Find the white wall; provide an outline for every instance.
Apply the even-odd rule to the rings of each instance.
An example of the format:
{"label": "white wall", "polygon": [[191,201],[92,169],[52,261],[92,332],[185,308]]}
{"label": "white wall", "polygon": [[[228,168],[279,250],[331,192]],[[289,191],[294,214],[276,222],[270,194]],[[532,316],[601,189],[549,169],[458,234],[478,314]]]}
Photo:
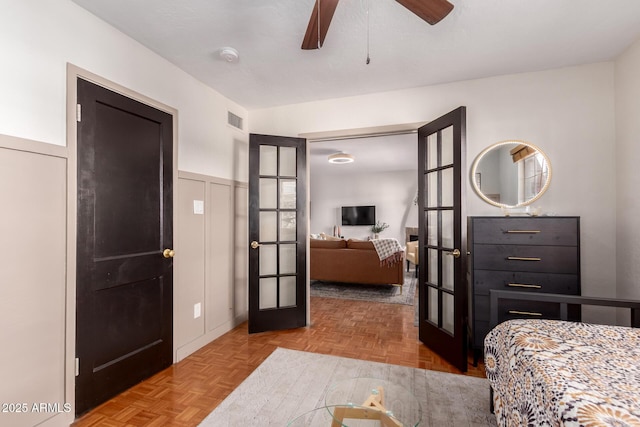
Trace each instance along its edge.
{"label": "white wall", "polygon": [[179,169],[228,179],[247,180],[246,148],[247,135],[227,126],[227,109],[246,118],[246,110],[226,98],[68,0],[60,0],[53,2],[34,0],[2,0],[2,12],[0,16],[0,50],[4,57],[0,69],[0,133],[58,145],[65,145],[66,62],[71,63],[179,110]]}
{"label": "white wall", "polygon": [[[47,1],[33,0],[2,0],[0,19],[0,49],[3,58],[0,70],[0,134],[41,142],[62,152],[61,156],[69,156],[66,146],[67,63],[73,64],[110,81],[178,110],[178,166],[181,170],[229,180],[247,182],[247,134],[227,126],[227,110],[247,119],[247,111],[68,0]],[[38,341],[40,354],[52,355],[49,363],[40,365],[39,369],[21,370],[24,380],[19,383],[12,381],[0,383],[0,394],[5,402],[74,403],[74,353],[75,333],[72,321],[76,301],[68,296],[66,305],[52,305],[48,311],[39,308],[54,290],[60,291],[60,295],[72,295],[76,283],[66,282],[66,289],[54,287],[52,281],[32,281],[25,275],[15,280],[0,282],[0,291],[5,294],[8,286],[25,291],[33,302],[22,304],[27,311],[0,310],[0,325],[21,333],[10,340],[3,339],[1,345],[12,349],[1,362],[7,367],[20,367],[34,358],[20,351],[29,346],[46,331],[47,339]],[[3,204],[4,212],[12,218],[22,219],[23,223],[10,223],[17,230],[28,227],[32,232],[47,224],[30,225],[30,216],[20,213],[37,201],[42,212],[54,212],[50,202],[32,199],[11,209]],[[10,261],[16,270],[33,271],[35,251]],[[47,425],[69,425],[73,413],[47,414]],[[28,198],[39,188],[33,184],[10,180],[17,192]],[[0,425],[33,425],[32,418],[26,417],[15,423],[0,413]],[[66,313],[67,327],[51,321],[51,310]],[[234,292],[244,296],[247,274],[238,276]],[[34,247],[49,248],[42,232],[28,242]],[[174,295],[180,300],[183,283],[174,281]],[[244,299],[237,310],[240,317],[247,311]],[[16,150],[28,150],[25,143],[16,142]],[[55,229],[56,233],[66,234],[64,221],[61,229]],[[64,350],[63,363],[54,358]],[[246,263],[236,264],[235,269],[246,267]],[[66,258],[57,265],[64,269]],[[75,242],[62,240],[72,248]],[[66,271],[66,277],[74,277],[73,272]],[[49,329],[43,332],[42,325],[49,325]],[[220,231],[229,233],[229,226]],[[46,369],[46,377],[39,373]]]}
{"label": "white wall", "polygon": [[[310,189],[311,211],[311,233],[317,234],[323,232],[331,235],[333,231],[333,226],[341,224],[341,206],[372,205],[376,206],[376,221],[385,222],[391,226],[382,233],[380,237],[395,238],[404,246],[405,237],[405,227],[417,227],[417,207],[413,205],[413,200],[417,190],[416,171],[402,171],[373,174],[343,174],[317,177],[311,172]],[[342,235],[348,238],[366,239],[373,235],[369,226],[341,226]]]}
{"label": "white wall", "polygon": [[[478,152],[492,143],[509,139],[521,139],[537,145],[550,156],[554,174],[549,190],[536,204],[546,212],[561,215],[581,216],[582,282],[583,295],[614,296],[616,279],[615,214],[616,189],[615,168],[614,63],[600,63],[588,65],[540,72],[511,75],[442,85],[286,106],[249,112],[252,132],[295,136],[301,133],[429,121],[461,105],[467,106],[467,165],[469,169]],[[501,215],[500,210],[487,204],[474,194],[469,185],[467,189],[468,215]]]}
{"label": "white wall", "polygon": [[616,90],[616,131],[617,135],[616,178],[618,192],[617,203],[615,207],[617,215],[616,248],[618,297],[640,299],[640,222],[637,217],[640,209],[640,40],[638,40],[619,57],[615,64]]}

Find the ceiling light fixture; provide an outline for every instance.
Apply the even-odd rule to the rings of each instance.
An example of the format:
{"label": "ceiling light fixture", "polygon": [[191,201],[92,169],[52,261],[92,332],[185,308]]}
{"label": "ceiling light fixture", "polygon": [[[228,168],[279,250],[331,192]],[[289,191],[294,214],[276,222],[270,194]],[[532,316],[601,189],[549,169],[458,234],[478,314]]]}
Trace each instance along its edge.
{"label": "ceiling light fixture", "polygon": [[219,50],[219,57],[226,62],[231,63],[237,63],[239,60],[239,54],[237,50],[231,47],[224,47]]}
{"label": "ceiling light fixture", "polygon": [[351,155],[346,153],[340,152],[328,156],[328,160],[330,163],[341,164],[350,163],[354,162],[354,157]]}

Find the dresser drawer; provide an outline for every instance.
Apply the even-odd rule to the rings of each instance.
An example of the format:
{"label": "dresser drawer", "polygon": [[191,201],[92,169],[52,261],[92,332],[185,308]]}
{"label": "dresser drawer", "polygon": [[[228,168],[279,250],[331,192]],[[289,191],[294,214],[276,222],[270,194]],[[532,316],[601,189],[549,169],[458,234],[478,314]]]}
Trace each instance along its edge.
{"label": "dresser drawer", "polygon": [[489,289],[556,293],[574,295],[579,294],[579,277],[575,274],[561,274],[505,271],[479,270],[475,270],[473,277],[473,287],[475,295],[489,295]]}
{"label": "dresser drawer", "polygon": [[[560,315],[560,308],[559,304],[551,303],[546,303],[535,301],[529,301],[501,299],[499,303],[498,314],[499,312],[499,322],[513,318],[529,318],[552,319],[559,319]],[[474,298],[474,308],[476,316],[476,320],[486,322],[490,322],[490,296],[479,295]]]}
{"label": "dresser drawer", "polygon": [[474,244],[505,244],[528,245],[546,245],[577,246],[579,235],[578,219],[571,217],[564,218],[560,217],[486,218],[473,218],[473,238]]}
{"label": "dresser drawer", "polygon": [[[511,300],[502,300],[498,312],[498,322],[500,323],[506,320],[519,318],[526,319],[560,319],[560,310],[559,305],[551,303],[528,302]],[[487,333],[491,330],[489,312],[489,297],[482,296],[480,304],[487,309],[476,316],[474,324],[473,335],[472,334],[474,347],[482,347]],[[568,307],[568,319],[574,321],[581,321],[581,315],[580,307]]]}
{"label": "dresser drawer", "polygon": [[576,272],[579,264],[578,247],[556,246],[497,245],[484,245],[474,244],[472,251],[473,261],[473,268],[477,270],[488,270],[534,272],[559,273],[571,274]]}

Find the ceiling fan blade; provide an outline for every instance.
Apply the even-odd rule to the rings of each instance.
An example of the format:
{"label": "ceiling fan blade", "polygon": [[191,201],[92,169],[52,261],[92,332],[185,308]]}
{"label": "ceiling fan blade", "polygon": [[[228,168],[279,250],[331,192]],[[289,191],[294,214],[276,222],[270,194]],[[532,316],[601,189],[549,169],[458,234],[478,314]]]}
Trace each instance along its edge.
{"label": "ceiling fan blade", "polygon": [[424,20],[430,24],[434,25],[447,16],[454,6],[448,0],[395,0],[399,3]]}
{"label": "ceiling fan blade", "polygon": [[[308,50],[311,49],[317,49],[323,45],[328,29],[339,0],[320,0],[320,15],[318,20],[318,1],[316,0],[302,44],[302,49]],[[318,21],[320,25],[320,31],[318,31]],[[318,35],[320,35],[320,39],[318,42]]]}

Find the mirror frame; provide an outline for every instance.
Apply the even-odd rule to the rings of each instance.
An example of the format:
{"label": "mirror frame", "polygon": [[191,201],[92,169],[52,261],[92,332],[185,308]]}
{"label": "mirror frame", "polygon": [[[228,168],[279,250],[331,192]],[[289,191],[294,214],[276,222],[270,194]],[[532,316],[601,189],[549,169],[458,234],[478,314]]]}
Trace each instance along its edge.
{"label": "mirror frame", "polygon": [[[544,151],[535,145],[525,141],[519,140],[505,140],[493,144],[487,147],[477,155],[473,163],[470,173],[470,181],[474,190],[479,197],[486,202],[494,206],[502,208],[515,208],[530,205],[541,197],[547,190],[550,184],[552,175],[552,169],[550,160]],[[478,166],[483,157],[490,151],[496,148],[508,144],[519,144],[528,146],[538,151],[542,155],[546,162],[548,167],[548,173],[547,178],[542,188],[535,196],[528,200],[514,205],[510,205],[497,202],[489,198],[478,188],[475,176]]]}

